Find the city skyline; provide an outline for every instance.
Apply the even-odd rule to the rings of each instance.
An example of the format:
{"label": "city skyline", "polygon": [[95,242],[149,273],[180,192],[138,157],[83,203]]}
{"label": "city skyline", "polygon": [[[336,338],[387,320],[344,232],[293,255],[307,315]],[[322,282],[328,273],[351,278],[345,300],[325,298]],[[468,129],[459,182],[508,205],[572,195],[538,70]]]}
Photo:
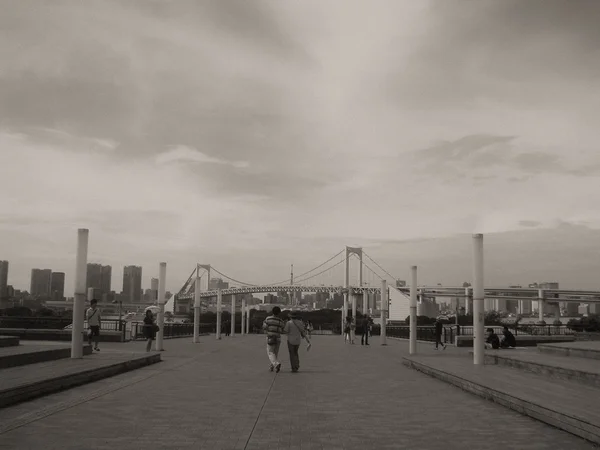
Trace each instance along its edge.
{"label": "city skyline", "polygon": [[504,285],[558,279],[562,286],[596,288],[600,227],[598,178],[600,171],[596,118],[600,112],[597,47],[600,2],[580,1],[577,8],[556,0],[452,2],[407,0],[304,2],[184,1],[153,6],[151,2],[100,2],[82,6],[68,1],[54,6],[16,1],[3,10],[3,19],[15,26],[0,28],[0,148],[0,259],[10,261],[9,285],[28,287],[31,268],[48,267],[66,274],[65,295],[72,295],[76,228],[90,229],[90,260],[114,267],[112,286],[121,286],[121,268],[129,262],[144,267],[144,286],[158,274],[158,262],[167,261],[167,289],[177,293],[196,263],[211,264],[242,280],[256,284],[286,278],[291,262],[300,271],[309,269],[347,245],[363,246],[398,278],[408,279],[408,266],[418,264],[425,283],[458,283],[471,278],[469,234],[479,232],[486,234],[486,283]]}

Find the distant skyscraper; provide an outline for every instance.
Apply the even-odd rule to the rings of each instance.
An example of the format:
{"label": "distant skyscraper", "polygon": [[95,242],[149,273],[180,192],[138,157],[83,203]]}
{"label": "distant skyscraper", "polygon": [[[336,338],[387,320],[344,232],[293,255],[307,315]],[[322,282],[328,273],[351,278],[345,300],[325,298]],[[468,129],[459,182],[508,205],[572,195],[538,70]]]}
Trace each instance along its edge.
{"label": "distant skyscraper", "polygon": [[103,295],[109,295],[111,291],[112,287],[112,268],[110,265],[102,266],[101,273],[101,279],[100,288]]}
{"label": "distant skyscraper", "polygon": [[52,273],[50,269],[32,269],[31,276],[30,294],[33,296],[48,297],[50,296],[51,282],[51,273]]}
{"label": "distant skyscraper", "polygon": [[211,278],[209,284],[209,290],[215,290],[220,288],[223,289],[228,289],[229,287],[229,283],[224,281],[220,278]]}
{"label": "distant skyscraper", "polygon": [[138,303],[142,301],[143,293],[141,284],[142,282],[142,267],[138,266],[124,266],[123,283],[123,290],[122,292],[129,302],[134,303]]}
{"label": "distant skyscraper", "polygon": [[151,288],[150,286],[151,293],[151,297],[150,301],[155,302],[158,298],[158,294],[159,280],[156,278],[151,278]]}
{"label": "distant skyscraper", "polygon": [[0,299],[8,298],[8,276],[9,262],[1,260],[0,263]]}
{"label": "distant skyscraper", "polygon": [[110,265],[105,266],[101,264],[93,263],[88,263],[87,268],[87,276],[86,285],[87,289],[92,288],[97,289],[96,293],[99,297],[98,300],[102,299],[102,295],[109,295],[111,291],[111,281],[112,269]]}
{"label": "distant skyscraper", "polygon": [[61,272],[53,272],[51,275],[50,295],[54,301],[60,301],[64,299],[65,273]]}

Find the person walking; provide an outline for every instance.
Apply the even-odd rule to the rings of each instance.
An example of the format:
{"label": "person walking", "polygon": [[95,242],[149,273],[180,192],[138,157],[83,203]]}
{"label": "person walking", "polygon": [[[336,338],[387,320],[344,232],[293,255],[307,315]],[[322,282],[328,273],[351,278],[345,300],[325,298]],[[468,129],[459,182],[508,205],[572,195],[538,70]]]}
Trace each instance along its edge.
{"label": "person walking", "polygon": [[146,352],[150,352],[153,340],[155,339],[158,330],[158,326],[156,325],[154,316],[151,310],[147,309],[143,321],[143,334],[147,341],[146,346]]}
{"label": "person walking", "polygon": [[435,349],[438,350],[438,345],[442,346],[444,350],[446,349],[446,345],[442,341],[443,324],[442,323],[439,318],[438,318],[435,323],[435,336],[436,340],[435,343]]}
{"label": "person walking", "polygon": [[101,321],[100,312],[99,308],[97,307],[97,303],[98,303],[96,299],[92,299],[90,303],[90,307],[86,313],[86,317],[88,324],[89,331],[88,334],[88,342],[91,346],[93,341],[95,345],[93,350],[100,351],[99,346],[99,341]]}
{"label": "person walking", "polygon": [[305,339],[307,343],[307,348],[310,348],[311,344],[306,332],[302,321],[298,316],[296,312],[291,312],[289,321],[284,325],[284,332],[287,336],[287,342],[290,360],[291,369],[293,373],[298,372],[300,366],[299,353],[299,349],[302,339]]}
{"label": "person walking", "polygon": [[281,335],[284,331],[285,324],[280,317],[281,310],[278,306],[273,307],[271,315],[267,317],[263,323],[263,329],[267,335],[267,352],[270,362],[270,371],[273,372],[274,370],[278,373],[282,367],[278,357],[281,341]]}

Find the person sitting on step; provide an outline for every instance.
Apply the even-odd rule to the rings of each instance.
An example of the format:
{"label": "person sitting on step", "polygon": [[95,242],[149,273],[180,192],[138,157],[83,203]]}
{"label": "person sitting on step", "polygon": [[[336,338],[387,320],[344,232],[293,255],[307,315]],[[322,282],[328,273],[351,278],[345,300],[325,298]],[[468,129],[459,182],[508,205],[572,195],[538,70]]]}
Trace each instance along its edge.
{"label": "person sitting on step", "polygon": [[516,347],[516,338],[508,328],[508,326],[504,326],[503,333],[503,337],[501,341],[500,346],[502,348],[512,348]]}
{"label": "person sitting on step", "polygon": [[495,333],[493,328],[488,328],[487,330],[488,336],[486,340],[485,347],[488,349],[499,349],[500,347],[500,341],[498,335]]}

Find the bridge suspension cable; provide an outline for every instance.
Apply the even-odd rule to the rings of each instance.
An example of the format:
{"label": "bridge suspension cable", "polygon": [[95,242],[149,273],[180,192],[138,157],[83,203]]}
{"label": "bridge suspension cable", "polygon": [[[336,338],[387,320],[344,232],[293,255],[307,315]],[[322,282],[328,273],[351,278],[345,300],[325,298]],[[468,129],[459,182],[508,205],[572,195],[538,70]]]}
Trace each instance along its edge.
{"label": "bridge suspension cable", "polygon": [[211,266],[211,270],[215,272],[225,278],[236,283],[247,286],[258,286],[257,284],[247,283],[237,280],[224,274],[217,269],[213,266]]}
{"label": "bridge suspension cable", "polygon": [[392,275],[387,271],[380,265],[374,260],[365,252],[363,250],[363,255],[364,255],[371,261],[380,269],[386,274],[393,280],[398,280],[399,278]]}
{"label": "bridge suspension cable", "polygon": [[[321,264],[312,269],[301,274],[297,275],[294,276],[294,284],[296,281],[296,279],[299,279],[308,274],[322,267],[326,264],[328,263],[339,256],[345,251],[341,249],[341,251]],[[290,282],[290,278],[277,282],[273,283],[266,284],[269,285],[276,285]],[[301,281],[303,280],[299,280],[297,281]],[[334,266],[331,267],[335,267],[335,264]],[[325,269],[328,270],[330,269]],[[319,272],[322,273],[324,272]]]}
{"label": "bridge suspension cable", "polygon": [[184,291],[189,288],[190,284],[191,281],[194,276],[196,269],[194,269],[190,275],[187,280],[179,291],[178,294],[186,293]]}
{"label": "bridge suspension cable", "polygon": [[312,275],[309,277],[302,279],[298,280],[294,280],[295,284],[297,281],[298,283],[301,282],[306,281],[322,274],[326,272],[343,263],[344,261],[343,259],[332,266],[322,271]]}
{"label": "bridge suspension cable", "polygon": [[382,277],[374,270],[367,264],[363,261],[363,267],[367,268],[370,272],[376,276],[381,280],[385,279]]}

